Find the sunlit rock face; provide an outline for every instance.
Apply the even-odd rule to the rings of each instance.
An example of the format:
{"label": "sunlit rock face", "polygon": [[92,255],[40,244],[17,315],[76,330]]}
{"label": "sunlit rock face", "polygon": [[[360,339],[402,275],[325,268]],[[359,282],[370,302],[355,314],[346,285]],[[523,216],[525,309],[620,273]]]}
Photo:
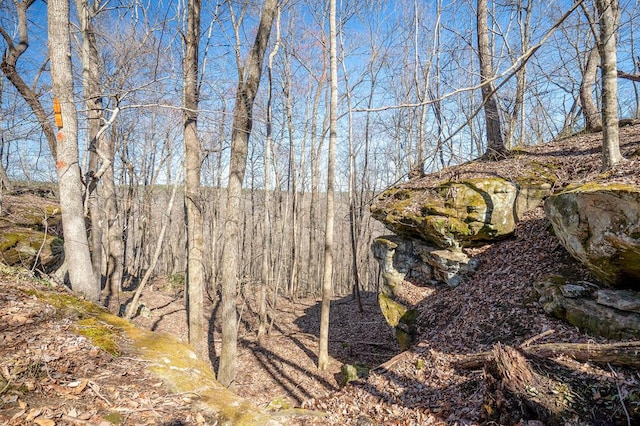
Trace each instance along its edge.
{"label": "sunlit rock face", "polygon": [[457,181],[449,181],[430,188],[391,188],[383,193],[371,209],[372,215],[394,233],[409,239],[423,240],[439,248],[458,250],[463,247],[473,246],[502,239],[512,234],[521,215],[525,212],[537,206],[550,189],[550,185],[545,182],[527,182],[527,186],[498,177],[491,176]]}
{"label": "sunlit rock face", "polygon": [[589,268],[602,284],[609,287],[640,290],[640,188],[631,185],[590,183],[575,187],[549,197],[545,203],[545,212],[552,224],[555,234],[569,253]]}
{"label": "sunlit rock face", "polygon": [[376,238],[371,246],[375,259],[379,262],[381,274],[383,281],[382,292],[392,296],[395,292],[395,288],[402,283],[405,279],[425,285],[434,285],[445,284],[452,287],[456,286],[462,281],[462,277],[473,272],[477,266],[477,261],[470,258],[462,252],[437,248],[419,241],[409,240],[393,235]]}

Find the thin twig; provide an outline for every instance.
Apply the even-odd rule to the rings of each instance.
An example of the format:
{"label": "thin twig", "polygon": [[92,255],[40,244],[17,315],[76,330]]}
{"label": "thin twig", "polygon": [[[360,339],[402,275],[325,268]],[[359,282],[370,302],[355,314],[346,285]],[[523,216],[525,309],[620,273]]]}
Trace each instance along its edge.
{"label": "thin twig", "polygon": [[616,379],[615,381],[618,394],[620,401],[621,404],[626,416],[628,426],[631,426],[631,421],[629,413],[624,402],[624,401],[619,383],[617,379],[617,374],[610,364],[611,363],[607,363],[608,366],[610,370]]}
{"label": "thin twig", "polygon": [[2,395],[9,387],[11,383],[11,381],[7,381],[7,382],[5,386],[1,391],[0,389],[0,395]]}
{"label": "thin twig", "polygon": [[89,422],[76,417],[71,416],[64,414],[59,418],[65,422],[69,422],[73,424],[85,425],[89,425],[93,424]]}
{"label": "thin twig", "polygon": [[93,392],[101,399],[107,403],[107,405],[112,406],[113,406],[113,404],[99,392],[99,386],[96,384],[90,381],[89,380],[88,385]]}
{"label": "thin twig", "polygon": [[520,348],[523,348],[527,347],[534,342],[555,332],[555,330],[551,329],[549,329],[537,335],[532,337],[524,342],[520,345]]}
{"label": "thin twig", "polygon": [[46,244],[47,240],[48,232],[48,216],[46,210],[46,208],[44,208],[44,212],[45,216],[42,221],[44,228],[43,234],[44,234],[43,240],[34,259],[33,265],[32,266],[31,271],[32,275],[34,273],[39,259],[43,249]]}

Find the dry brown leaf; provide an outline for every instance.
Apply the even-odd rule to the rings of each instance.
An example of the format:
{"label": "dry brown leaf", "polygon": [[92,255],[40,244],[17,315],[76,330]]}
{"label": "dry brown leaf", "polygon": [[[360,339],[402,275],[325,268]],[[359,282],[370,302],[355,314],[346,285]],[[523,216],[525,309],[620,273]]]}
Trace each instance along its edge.
{"label": "dry brown leaf", "polygon": [[29,412],[26,418],[27,421],[31,421],[37,417],[42,413],[42,408],[38,408],[32,408]]}
{"label": "dry brown leaf", "polygon": [[23,409],[13,415],[11,418],[12,421],[17,419],[23,416],[26,412],[27,411]]}
{"label": "dry brown leaf", "polygon": [[55,426],[55,421],[51,419],[41,418],[43,419],[35,419],[34,422],[35,423],[40,426]]}
{"label": "dry brown leaf", "polygon": [[80,379],[82,380],[75,381],[67,384],[67,387],[69,387],[72,394],[77,395],[79,394],[85,389],[89,382],[87,379]]}

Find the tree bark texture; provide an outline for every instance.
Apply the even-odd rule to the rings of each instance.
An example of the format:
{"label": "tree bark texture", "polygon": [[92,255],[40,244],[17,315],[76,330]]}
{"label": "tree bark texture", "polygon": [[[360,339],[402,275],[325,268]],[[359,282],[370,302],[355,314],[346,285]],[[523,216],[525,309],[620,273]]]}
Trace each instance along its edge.
{"label": "tree bark texture", "polygon": [[602,88],[602,112],[603,140],[602,157],[603,169],[610,169],[622,160],[619,145],[618,122],[617,67],[616,32],[616,27],[618,15],[618,0],[595,0],[599,16],[599,27],[600,31],[598,47],[600,52],[601,62]]}
{"label": "tree bark texture", "polygon": [[239,244],[241,236],[242,206],[241,208],[242,186],[246,169],[249,135],[250,137],[253,122],[252,111],[254,102],[260,82],[264,57],[277,7],[278,0],[265,0],[255,40],[244,67],[240,67],[233,121],[231,140],[231,153],[227,191],[226,215],[223,237],[224,245],[221,264],[222,298],[222,341],[218,379],[224,386],[230,386],[234,383],[237,372],[237,322],[236,301],[239,278]]}
{"label": "tree bark texture", "polygon": [[495,365],[488,366],[485,370],[485,376],[487,380],[487,390],[483,407],[488,412],[488,420],[500,424],[514,424],[521,416],[520,410],[524,407],[526,412],[533,412],[535,418],[548,425],[564,424],[563,417],[570,417],[574,410],[574,401],[579,399],[570,382],[560,376],[556,377],[551,374],[537,372],[532,363],[519,350],[512,347],[496,344],[493,349],[495,360]]}
{"label": "tree bark texture", "polygon": [[[101,127],[103,103],[100,91],[99,59],[92,22],[93,15],[87,0],[75,0],[80,26],[80,33],[82,37],[81,48],[82,75],[83,95],[87,110],[89,130],[89,160],[88,167],[85,173],[85,202],[89,212],[89,218],[91,225],[89,233],[90,237],[93,267],[96,277],[101,277],[102,269],[102,234],[101,230],[102,216],[102,211],[96,190],[98,182],[96,175],[99,165],[99,158],[97,150],[97,137]],[[110,288],[107,283],[105,290]]]}
{"label": "tree bark texture", "polygon": [[499,111],[495,93],[495,86],[492,81],[494,77],[494,72],[492,62],[492,50],[489,39],[488,16],[488,0],[477,0],[477,26],[478,56],[480,67],[480,80],[482,85],[481,89],[484,106],[486,130],[487,144],[485,154],[491,156],[505,152],[505,146],[501,128]]}
{"label": "tree bark texture", "polygon": [[91,301],[98,301],[100,297],[100,284],[93,273],[88,241],[84,218],[83,197],[83,187],[80,174],[78,150],[78,129],[77,112],[73,96],[73,77],[71,55],[69,8],[69,0],[50,0],[48,4],[48,24],[49,48],[51,63],[51,76],[54,96],[58,98],[61,106],[63,126],[58,129],[57,140],[57,163],[59,193],[62,217],[65,257],[69,270],[69,277],[72,289],[82,294]]}
{"label": "tree bark texture", "polygon": [[[265,333],[267,329],[267,290],[271,279],[270,254],[272,249],[271,238],[271,226],[270,209],[271,199],[270,195],[271,167],[271,155],[273,140],[272,132],[273,120],[273,110],[272,106],[273,98],[273,59],[276,55],[279,49],[280,37],[280,12],[278,8],[276,23],[276,40],[273,48],[268,57],[267,70],[268,74],[267,81],[267,104],[266,137],[264,153],[264,172],[265,182],[264,186],[263,215],[263,230],[262,253],[261,276],[261,285],[259,301],[259,324],[257,336],[259,340]],[[295,235],[295,226],[293,232]]]}
{"label": "tree bark texture", "polygon": [[203,239],[202,201],[200,193],[201,168],[200,145],[197,131],[198,107],[198,46],[200,38],[200,20],[201,0],[189,0],[187,6],[187,29],[185,41],[186,47],[183,69],[184,75],[183,98],[183,114],[185,162],[186,171],[185,178],[185,203],[187,227],[187,306],[189,341],[204,360],[208,358],[208,343],[204,311],[204,302],[205,280],[203,257],[204,246]]}
{"label": "tree bark texture", "polygon": [[329,20],[330,30],[330,92],[330,130],[327,175],[326,216],[323,279],[322,284],[322,298],[319,341],[318,368],[325,371],[328,366],[328,341],[330,318],[330,302],[332,294],[333,280],[334,220],[335,213],[334,198],[335,163],[337,136],[337,112],[338,98],[337,75],[337,55],[336,6],[336,0],[330,0],[330,16]]}
{"label": "tree bark texture", "polygon": [[597,46],[590,50],[585,67],[582,80],[580,87],[580,101],[582,108],[582,112],[585,122],[585,130],[588,132],[602,131],[602,122],[599,110],[593,99],[593,90],[595,85],[600,57]]}

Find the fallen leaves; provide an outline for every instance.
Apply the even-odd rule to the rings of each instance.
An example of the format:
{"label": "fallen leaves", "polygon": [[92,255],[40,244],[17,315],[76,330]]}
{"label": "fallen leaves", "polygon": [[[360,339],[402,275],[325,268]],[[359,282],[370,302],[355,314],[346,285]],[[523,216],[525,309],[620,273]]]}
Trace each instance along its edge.
{"label": "fallen leaves", "polygon": [[83,392],[89,383],[88,379],[83,379],[81,380],[73,381],[66,384],[66,385],[62,386],[54,384],[50,386],[61,395],[78,395]]}
{"label": "fallen leaves", "polygon": [[130,425],[156,424],[176,419],[185,424],[205,424],[195,420],[191,404],[169,393],[164,386],[157,386],[158,380],[145,370],[146,363],[133,359],[118,359],[93,346],[88,339],[73,333],[72,321],[56,314],[55,309],[28,295],[27,291],[33,290],[36,283],[13,276],[9,277],[0,272],[0,424],[15,425],[33,424],[41,426],[51,426],[56,424],[93,425],[112,425],[104,419],[115,412]]}

